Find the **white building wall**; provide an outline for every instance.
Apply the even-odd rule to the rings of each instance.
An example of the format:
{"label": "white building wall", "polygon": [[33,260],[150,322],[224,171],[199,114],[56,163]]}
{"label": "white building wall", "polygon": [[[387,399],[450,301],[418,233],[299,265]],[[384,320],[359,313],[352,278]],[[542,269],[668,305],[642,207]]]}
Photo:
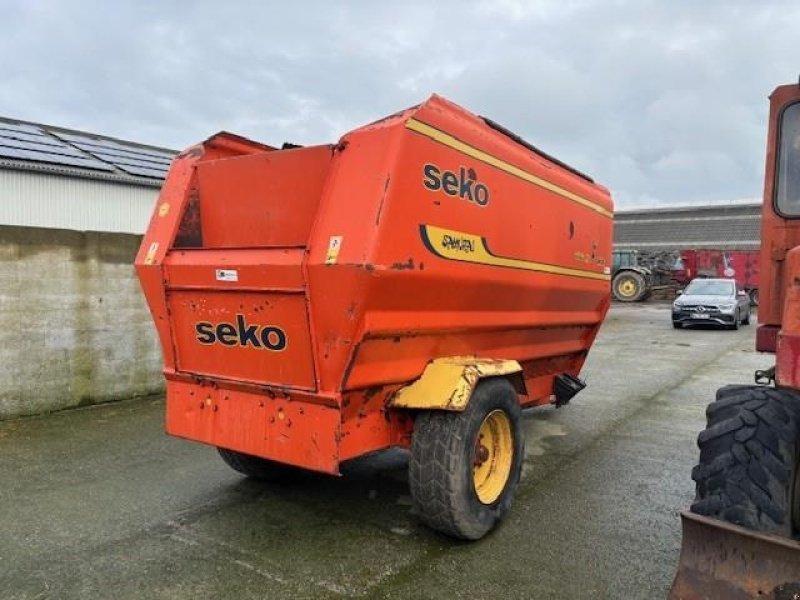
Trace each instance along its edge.
{"label": "white building wall", "polygon": [[163,392],[162,357],[151,319],[134,272],[133,259],[156,202],[160,188],[129,183],[89,179],[62,174],[0,168],[0,420],[88,404]]}
{"label": "white building wall", "polygon": [[159,192],[159,188],[45,173],[0,168],[0,224],[8,225],[90,231],[142,234],[147,226]]}

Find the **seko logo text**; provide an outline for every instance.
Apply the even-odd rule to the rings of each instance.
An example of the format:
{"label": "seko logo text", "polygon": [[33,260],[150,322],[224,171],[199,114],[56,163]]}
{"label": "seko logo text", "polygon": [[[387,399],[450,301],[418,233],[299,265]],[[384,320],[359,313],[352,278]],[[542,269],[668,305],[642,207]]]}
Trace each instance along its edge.
{"label": "seko logo text", "polygon": [[484,184],[476,181],[474,170],[461,166],[457,175],[454,171],[442,170],[437,166],[429,162],[423,166],[423,186],[432,191],[441,191],[450,196],[467,200],[481,206],[485,206],[489,203],[490,197],[489,188]]}
{"label": "seko logo text", "polygon": [[287,345],[287,336],[284,330],[276,326],[264,326],[256,324],[247,324],[244,316],[240,314],[236,316],[236,324],[223,322],[216,324],[208,322],[197,322],[195,328],[197,339],[201,344],[210,345],[217,343],[230,347],[234,346],[249,347],[274,351],[283,351]]}

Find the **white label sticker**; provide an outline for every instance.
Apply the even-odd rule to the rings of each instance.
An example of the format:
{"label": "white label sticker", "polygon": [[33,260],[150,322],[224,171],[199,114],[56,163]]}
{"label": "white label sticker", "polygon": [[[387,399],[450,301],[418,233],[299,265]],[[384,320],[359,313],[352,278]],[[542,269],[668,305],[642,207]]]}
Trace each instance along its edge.
{"label": "white label sticker", "polygon": [[221,281],[238,282],[238,274],[237,270],[231,269],[216,269],[216,280]]}

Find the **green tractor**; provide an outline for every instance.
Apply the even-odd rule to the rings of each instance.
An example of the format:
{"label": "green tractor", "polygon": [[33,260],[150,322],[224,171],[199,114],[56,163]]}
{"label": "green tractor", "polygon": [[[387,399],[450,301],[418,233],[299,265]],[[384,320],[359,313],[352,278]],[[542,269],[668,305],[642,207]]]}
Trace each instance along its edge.
{"label": "green tractor", "polygon": [[638,254],[636,250],[614,250],[613,255],[611,288],[613,297],[618,301],[627,302],[637,302],[643,300],[650,294],[653,284],[653,278],[652,269],[638,265]]}

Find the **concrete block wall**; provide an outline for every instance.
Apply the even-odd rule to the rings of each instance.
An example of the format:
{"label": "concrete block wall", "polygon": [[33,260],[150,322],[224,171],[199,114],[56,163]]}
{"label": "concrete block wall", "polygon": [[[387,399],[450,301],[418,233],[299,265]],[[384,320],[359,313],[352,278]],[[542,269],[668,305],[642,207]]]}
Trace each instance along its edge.
{"label": "concrete block wall", "polygon": [[162,392],[164,388],[160,347],[132,265],[141,237],[129,234],[83,232],[0,225],[0,420],[61,409]]}

